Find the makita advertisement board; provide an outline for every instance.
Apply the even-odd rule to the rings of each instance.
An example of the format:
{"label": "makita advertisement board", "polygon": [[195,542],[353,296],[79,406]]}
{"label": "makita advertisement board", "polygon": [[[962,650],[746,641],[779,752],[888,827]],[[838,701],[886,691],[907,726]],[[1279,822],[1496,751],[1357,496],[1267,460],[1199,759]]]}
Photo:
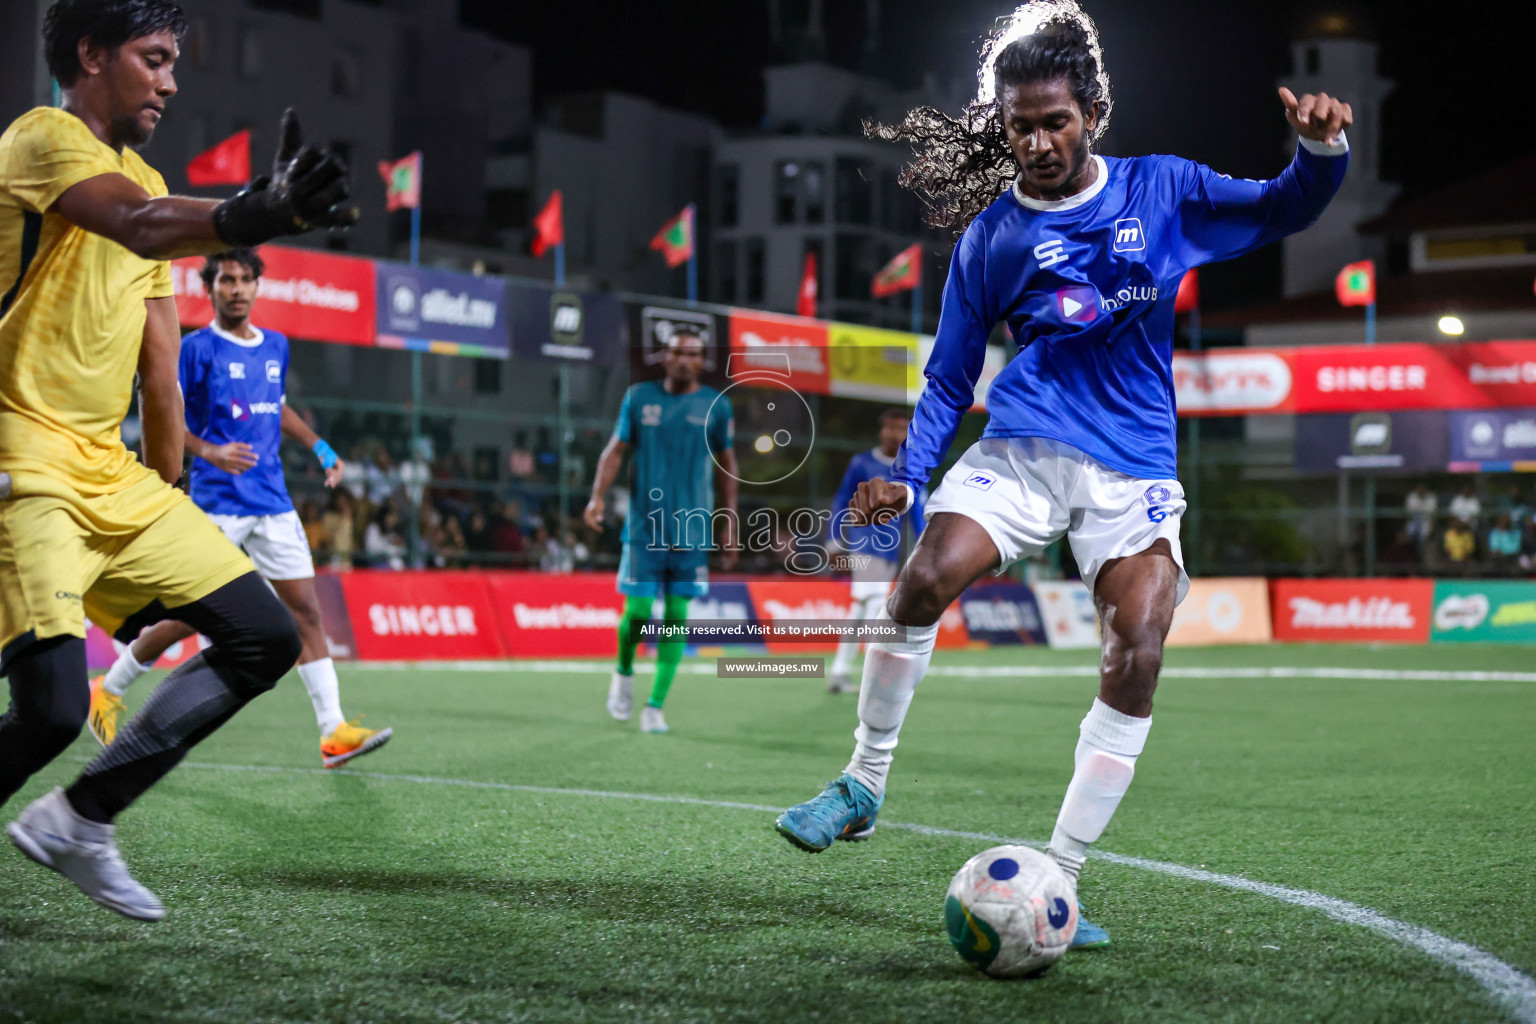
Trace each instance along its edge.
{"label": "makita advertisement board", "polygon": [[1270,582],[1274,638],[1283,641],[1318,642],[1360,642],[1427,643],[1430,637],[1431,609],[1435,583],[1428,579],[1279,579]]}

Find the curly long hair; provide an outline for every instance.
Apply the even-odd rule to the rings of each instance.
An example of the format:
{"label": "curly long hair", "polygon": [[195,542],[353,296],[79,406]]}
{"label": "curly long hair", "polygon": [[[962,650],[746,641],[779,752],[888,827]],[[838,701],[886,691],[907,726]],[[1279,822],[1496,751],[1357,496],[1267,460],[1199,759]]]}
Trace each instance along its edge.
{"label": "curly long hair", "polygon": [[898,125],[885,125],[866,119],[863,123],[867,137],[914,144],[915,158],[900,172],[899,183],[915,192],[924,204],[926,222],[936,227],[949,227],[960,231],[1009,187],[1019,169],[1002,127],[998,97],[1004,85],[1064,79],[1085,117],[1092,110],[1099,115],[1088,140],[1096,144],[1108,126],[1112,105],[1108,80],[1094,22],[1073,0],[1035,0],[1018,8],[989,38],[984,47],[977,96],[957,118],[928,105],[911,110]]}

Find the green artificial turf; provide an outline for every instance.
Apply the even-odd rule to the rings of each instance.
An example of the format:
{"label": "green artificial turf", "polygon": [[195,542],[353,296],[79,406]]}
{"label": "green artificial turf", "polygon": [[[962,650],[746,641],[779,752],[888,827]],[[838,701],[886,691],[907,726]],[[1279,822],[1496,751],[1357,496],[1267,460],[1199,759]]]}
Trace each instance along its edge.
{"label": "green artificial turf", "polygon": [[[343,669],[345,710],[397,728],[395,741],[348,772],[321,772],[308,702],[295,676],[247,709],[121,820],[118,840],[131,867],[171,910],[156,926],[119,919],[10,849],[0,849],[0,1021],[434,1022],[439,1021],[1295,1021],[1506,1021],[1519,1019],[1466,975],[1377,933],[1259,895],[1101,861],[1089,863],[1080,891],[1090,918],[1112,932],[1111,950],[1072,955],[1040,980],[1000,983],[975,974],[948,946],[942,904],[951,873],[987,841],[882,827],[871,841],[807,856],[773,834],[772,812],[567,792],[607,791],[781,807],[810,797],[847,762],[855,698],[825,693],[820,682],[679,676],[667,706],[671,735],[646,736],[604,714],[607,672]],[[1099,845],[1102,849],[1320,892],[1477,946],[1528,975],[1536,974],[1536,683],[1318,679],[1168,678],[1159,693],[1151,738],[1130,794]],[[882,820],[1037,840],[1048,838],[1095,682],[1088,678],[961,678],[935,675],[922,684],[901,740]],[[1529,648],[1280,647],[1170,651],[1169,668],[1321,666],[1424,670],[1536,670]],[[939,654],[938,666],[1093,665],[1093,653],[1020,649]],[[87,736],[10,802],[6,820],[49,786],[66,783],[94,747]]]}

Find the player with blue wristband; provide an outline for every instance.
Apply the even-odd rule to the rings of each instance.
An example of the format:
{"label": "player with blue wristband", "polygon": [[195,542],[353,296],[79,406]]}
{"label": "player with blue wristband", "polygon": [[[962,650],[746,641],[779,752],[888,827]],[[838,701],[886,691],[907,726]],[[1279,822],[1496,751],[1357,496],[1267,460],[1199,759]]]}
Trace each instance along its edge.
{"label": "player with blue wristband", "polygon": [[[1281,88],[1285,117],[1300,138],[1293,162],[1272,181],[1237,180],[1176,156],[1109,158],[1092,152],[1111,114],[1109,84],[1094,24],[1072,0],[1038,0],[1020,7],[987,47],[977,98],[958,119],[927,107],[912,111],[898,128],[871,128],[873,135],[917,144],[917,157],[902,178],[928,201],[933,223],[964,228],[953,254],[925,388],[889,477],[860,483],[850,507],[866,517],[904,512],[945,455],[972,400],[989,336],[998,321],[1007,322],[1021,349],[989,386],[987,429],[946,475],[926,507],[928,524],[886,605],[886,615],[906,629],[903,641],[873,644],[865,662],[854,754],[845,772],[820,795],[781,814],[777,829],[794,845],[813,852],[872,834],[902,723],[933,653],[940,615],[970,584],[1066,537],[1099,612],[1103,632],[1098,696],[1082,723],[1072,776],[1047,851],[1075,885],[1087,856],[1127,791],[1150,729],[1152,699],[1175,606],[1188,589],[1177,528],[1187,503],[1176,475],[1176,407],[1171,365],[1175,292],[1187,270],[1269,244],[1315,223],[1345,178],[1350,107],[1324,94],[1298,98]],[[1081,922],[1072,947],[1109,944],[1103,929]]]}
{"label": "player with blue wristband", "polygon": [[[294,616],[303,645],[297,668],[316,713],[323,766],[333,768],[383,745],[392,736],[392,729],[370,730],[345,720],[340,707],[339,682],[326,639],[307,536],[285,486],[279,449],[284,437],[308,446],[320,462],[328,488],[340,483],[345,466],[333,448],[285,403],[289,345],[282,333],[255,328],[249,321],[264,266],[260,256],[250,249],[236,249],[208,257],[202,276],[217,314],[213,323],[182,338],[179,374],[185,405],[187,450],[193,457],[189,488],[194,502],[246,553]],[[104,746],[112,741],[124,708],[123,693],[172,645],[196,632],[180,621],[166,620],[140,634],[105,675],[92,680],[89,729]]]}

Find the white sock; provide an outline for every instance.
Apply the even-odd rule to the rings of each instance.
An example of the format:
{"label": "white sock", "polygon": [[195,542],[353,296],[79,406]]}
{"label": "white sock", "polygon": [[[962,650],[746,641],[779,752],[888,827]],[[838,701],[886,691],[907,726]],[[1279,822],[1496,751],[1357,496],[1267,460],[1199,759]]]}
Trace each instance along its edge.
{"label": "white sock", "polygon": [[849,672],[861,646],[861,641],[855,640],[844,640],[839,643],[831,668],[831,674],[835,676],[845,674]]}
{"label": "white sock", "polygon": [[1136,761],[1144,747],[1151,723],[1151,717],[1140,718],[1120,713],[1097,698],[1080,726],[1080,739],[1075,751],[1075,771],[1063,802],[1047,851],[1076,882],[1086,858],[1087,847],[1099,839],[1132,781]]}
{"label": "white sock", "polygon": [[131,643],[125,647],[106,674],[103,683],[103,690],[121,698],[133,682],[150,669],[151,665],[141,665],[134,656]]}
{"label": "white sock", "polygon": [[926,627],[908,627],[906,641],[871,644],[865,662],[859,700],[860,726],[855,730],[856,748],[846,771],[878,797],[883,791],[899,732],[915,691],[931,659],[938,628],[936,624]]}
{"label": "white sock", "polygon": [[[889,594],[874,594],[852,604],[851,617],[853,621],[874,621],[884,617],[884,606]],[[861,647],[865,646],[863,642],[857,640],[840,642],[831,670],[834,675],[849,672]]]}
{"label": "white sock", "polygon": [[344,722],[339,700],[339,682],[332,658],[327,657],[298,665],[297,671],[310,697],[322,737],[328,735]]}

